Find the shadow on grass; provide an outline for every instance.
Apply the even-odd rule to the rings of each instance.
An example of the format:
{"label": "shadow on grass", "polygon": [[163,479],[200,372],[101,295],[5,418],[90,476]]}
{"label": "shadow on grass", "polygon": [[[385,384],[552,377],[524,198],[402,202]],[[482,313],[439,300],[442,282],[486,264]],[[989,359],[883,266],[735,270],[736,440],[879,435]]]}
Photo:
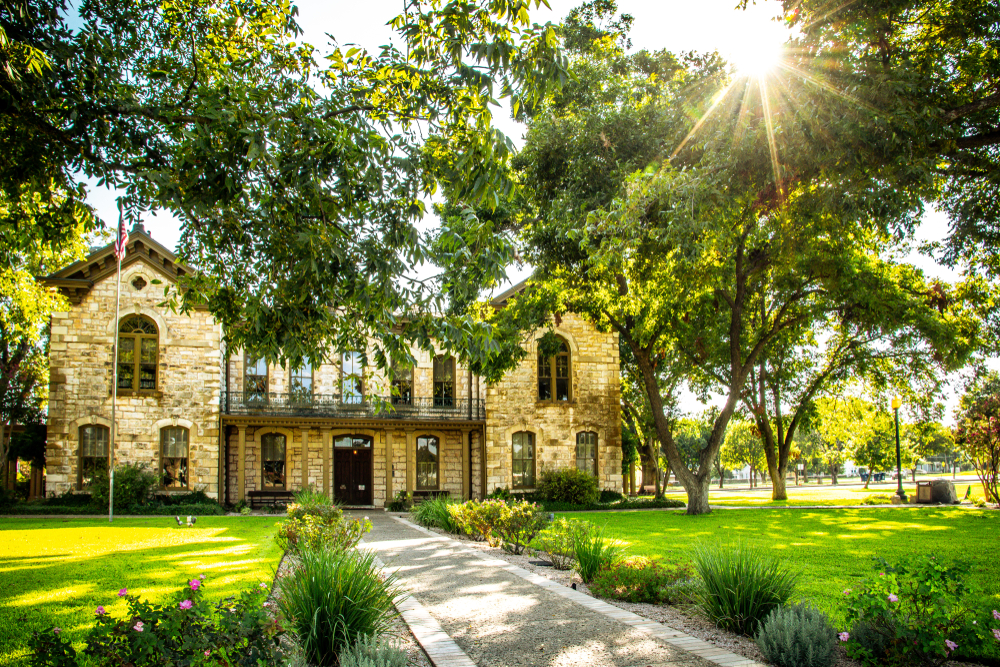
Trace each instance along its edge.
{"label": "shadow on grass", "polygon": [[[3,524],[0,534],[0,564],[0,664],[25,664],[26,643],[33,631],[58,626],[79,645],[89,629],[96,605],[104,605],[110,614],[120,617],[126,613],[125,602],[116,595],[121,587],[150,601],[165,602],[181,590],[187,581],[204,573],[206,598],[214,602],[262,582],[269,584],[281,553],[273,541],[273,521],[239,522],[207,521],[196,528],[171,527],[162,521],[124,520],[111,526],[92,520],[36,520],[34,525]],[[37,533],[47,529],[51,534]]]}

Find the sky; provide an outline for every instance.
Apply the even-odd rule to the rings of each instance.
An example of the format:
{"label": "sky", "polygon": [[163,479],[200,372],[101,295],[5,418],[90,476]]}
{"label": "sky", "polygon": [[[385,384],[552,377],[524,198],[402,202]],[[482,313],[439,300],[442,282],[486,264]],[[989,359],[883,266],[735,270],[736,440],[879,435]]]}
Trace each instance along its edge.
{"label": "sky", "polygon": [[[724,57],[738,63],[751,61],[757,55],[771,51],[788,37],[788,33],[781,23],[772,20],[781,10],[780,3],[773,0],[761,0],[743,10],[735,9],[736,0],[618,0],[619,10],[635,17],[631,37],[634,49],[685,51],[719,51]],[[331,35],[342,45],[353,43],[372,51],[394,39],[395,35],[386,23],[403,10],[403,0],[330,1],[316,0],[301,0],[297,3],[304,40],[320,50],[319,58],[328,50]],[[145,226],[159,242],[172,249],[176,246],[180,233],[178,222],[169,214],[161,213],[144,220]],[[949,230],[945,215],[931,209],[926,212],[917,236],[917,242],[942,240]],[[549,6],[532,11],[532,20],[537,23],[558,22],[581,0],[549,0]],[[116,220],[115,193],[105,188],[91,187],[88,198],[106,221]],[[911,252],[906,259],[924,270],[928,276],[954,281],[956,274],[927,257]],[[523,145],[524,126],[513,121],[504,110],[494,117],[495,125],[513,139],[516,145]],[[530,267],[511,267],[508,273],[512,283],[530,275]],[[946,422],[950,422],[955,400],[954,392],[949,392]],[[692,397],[688,395],[684,401],[684,410],[701,410]],[[425,220],[426,225],[433,225],[435,220]]]}

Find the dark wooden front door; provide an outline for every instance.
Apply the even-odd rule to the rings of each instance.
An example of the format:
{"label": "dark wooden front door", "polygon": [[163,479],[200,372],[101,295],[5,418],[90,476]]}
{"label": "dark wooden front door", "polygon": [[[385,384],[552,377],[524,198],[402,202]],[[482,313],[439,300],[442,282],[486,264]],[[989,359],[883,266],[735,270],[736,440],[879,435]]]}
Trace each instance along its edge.
{"label": "dark wooden front door", "polygon": [[336,500],[348,505],[371,505],[373,501],[372,483],[373,477],[373,461],[371,448],[346,448],[336,447],[334,451],[334,493]]}

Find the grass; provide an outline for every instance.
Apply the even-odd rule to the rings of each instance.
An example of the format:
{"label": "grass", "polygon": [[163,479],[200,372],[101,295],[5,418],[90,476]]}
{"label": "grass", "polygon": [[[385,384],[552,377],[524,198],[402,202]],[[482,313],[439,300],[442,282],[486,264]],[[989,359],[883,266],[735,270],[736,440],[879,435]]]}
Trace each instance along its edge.
{"label": "grass", "polygon": [[981,605],[1000,609],[1000,559],[996,559],[997,537],[1000,533],[1000,512],[957,508],[925,509],[828,509],[781,511],[755,510],[722,510],[699,516],[688,516],[680,512],[618,512],[611,514],[560,514],[568,518],[580,518],[607,525],[628,547],[628,554],[690,563],[692,550],[704,544],[741,542],[761,548],[791,562],[801,575],[792,601],[810,601],[840,622],[842,591],[874,573],[872,557],[879,556],[893,563],[921,553],[934,553],[943,557],[972,563],[972,584],[980,590]]}
{"label": "grass", "polygon": [[127,607],[115,594],[123,587],[152,601],[162,599],[198,574],[207,574],[205,594],[208,601],[218,600],[260,582],[270,583],[281,554],[273,538],[276,517],[200,517],[195,527],[177,526],[172,517],[152,517],[137,519],[118,519],[111,525],[104,519],[46,518],[4,518],[0,526],[0,664],[25,664],[25,644],[32,631],[58,625],[81,648],[96,606],[103,605],[111,615],[121,616]]}

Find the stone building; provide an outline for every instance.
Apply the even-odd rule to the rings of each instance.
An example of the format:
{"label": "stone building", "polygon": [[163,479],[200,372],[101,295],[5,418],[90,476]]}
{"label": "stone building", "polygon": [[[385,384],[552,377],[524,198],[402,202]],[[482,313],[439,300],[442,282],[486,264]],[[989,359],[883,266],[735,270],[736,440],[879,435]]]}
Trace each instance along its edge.
{"label": "stone building", "polygon": [[[281,498],[309,484],[355,506],[380,506],[400,492],[480,497],[498,487],[531,490],[544,470],[576,466],[595,473],[602,488],[622,490],[621,468],[618,345],[614,334],[601,333],[580,317],[565,313],[554,322],[561,349],[552,357],[541,357],[533,342],[523,363],[492,387],[449,356],[414,349],[415,366],[385,375],[362,367],[360,351],[331,351],[321,367],[292,369],[270,365],[225,347],[221,328],[205,309],[179,315],[165,304],[172,288],[188,269],[139,226],[132,230],[122,270],[120,306],[116,320],[116,264],[111,245],[42,280],[68,296],[70,309],[52,316],[46,489],[50,494],[85,488],[94,470],[107,466],[111,430],[114,337],[119,339],[116,462],[144,462],[159,474],[166,492],[198,490],[227,503]],[[516,286],[495,299],[498,308],[521,288]]]}

